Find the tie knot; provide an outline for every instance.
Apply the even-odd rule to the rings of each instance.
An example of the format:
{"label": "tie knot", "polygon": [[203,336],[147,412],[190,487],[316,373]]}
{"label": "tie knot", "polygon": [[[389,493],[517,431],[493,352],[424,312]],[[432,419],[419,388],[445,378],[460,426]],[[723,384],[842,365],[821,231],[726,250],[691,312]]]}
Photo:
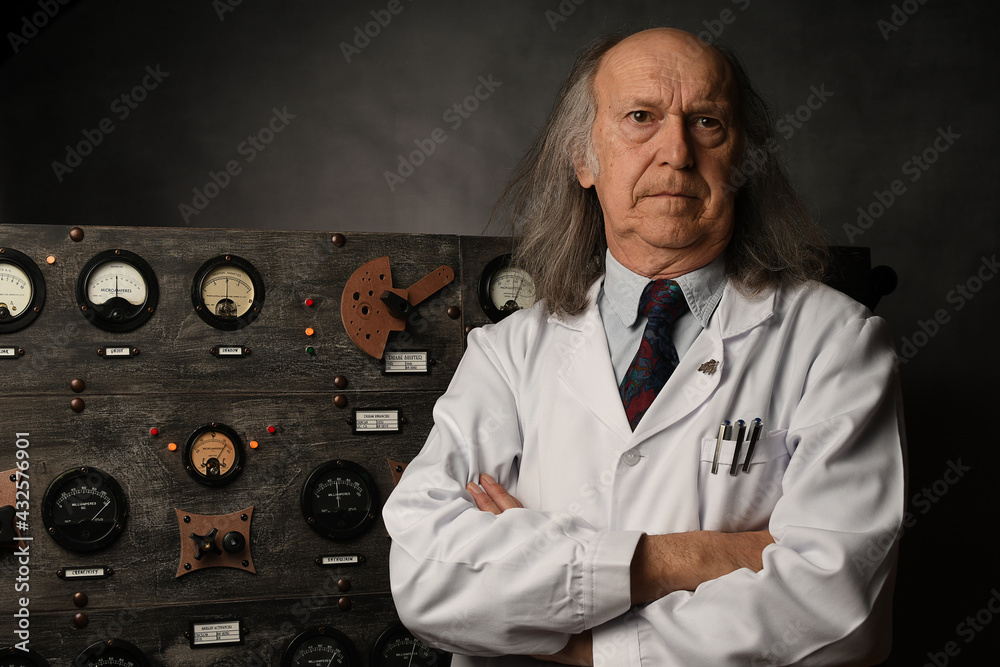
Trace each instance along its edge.
{"label": "tie knot", "polygon": [[687,306],[683,293],[680,287],[675,281],[667,279],[661,279],[650,282],[644,290],[640,299],[640,310],[648,318],[657,323],[671,324],[686,310]]}

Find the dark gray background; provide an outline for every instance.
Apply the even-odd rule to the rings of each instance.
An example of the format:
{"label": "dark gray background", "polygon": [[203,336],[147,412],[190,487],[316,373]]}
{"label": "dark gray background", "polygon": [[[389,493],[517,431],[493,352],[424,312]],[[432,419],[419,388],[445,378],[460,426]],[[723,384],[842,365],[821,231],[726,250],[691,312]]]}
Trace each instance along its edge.
{"label": "dark gray background", "polygon": [[[0,222],[479,234],[508,173],[543,122],[577,48],[607,29],[669,24],[696,32],[712,28],[739,51],[780,118],[806,103],[814,87],[833,93],[781,146],[793,178],[834,245],[870,245],[874,262],[896,268],[900,287],[878,307],[909,359],[902,368],[908,425],[913,523],[904,536],[896,603],[896,647],[889,665],[943,664],[946,643],[955,642],[949,664],[980,664],[1000,646],[1000,619],[981,611],[1000,586],[995,532],[997,463],[995,315],[1000,287],[991,264],[997,250],[996,4],[984,2],[801,2],[794,0],[718,0],[701,2],[573,0],[528,2],[399,0],[402,11],[348,62],[342,49],[388,2],[244,1],[221,15],[210,0],[171,2],[74,0],[15,51],[9,34],[40,9],[37,2],[5,2],[0,87]],[[439,127],[447,137],[405,181],[390,188],[384,176]],[[242,171],[188,222],[178,208],[235,159]],[[59,181],[52,166],[107,117],[116,128]],[[123,121],[112,110],[113,100],[142,82],[147,65],[170,73]],[[275,108],[296,116],[251,163],[237,148],[268,124]],[[897,179],[905,189],[868,229],[851,237],[845,229]],[[940,130],[960,135],[915,182],[904,163],[931,147]],[[443,114],[475,92],[481,76],[500,83],[456,129]],[[886,35],[880,27],[895,11],[907,21]],[[979,613],[982,629],[971,635],[958,625]],[[960,478],[949,472],[949,462],[969,468]],[[968,284],[972,298],[959,297],[955,286]]]}

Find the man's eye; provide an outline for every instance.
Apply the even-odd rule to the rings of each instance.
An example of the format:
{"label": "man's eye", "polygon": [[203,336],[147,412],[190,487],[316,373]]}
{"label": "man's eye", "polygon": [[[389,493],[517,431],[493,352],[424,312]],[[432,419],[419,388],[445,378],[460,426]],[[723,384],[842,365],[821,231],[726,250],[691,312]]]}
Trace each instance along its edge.
{"label": "man's eye", "polygon": [[721,124],[719,120],[714,118],[708,117],[699,117],[695,119],[695,123],[699,128],[706,129],[714,129],[719,128]]}
{"label": "man's eye", "polygon": [[638,110],[636,111],[630,112],[629,117],[634,121],[638,123],[649,123],[652,119],[652,115],[650,112],[642,110]]}

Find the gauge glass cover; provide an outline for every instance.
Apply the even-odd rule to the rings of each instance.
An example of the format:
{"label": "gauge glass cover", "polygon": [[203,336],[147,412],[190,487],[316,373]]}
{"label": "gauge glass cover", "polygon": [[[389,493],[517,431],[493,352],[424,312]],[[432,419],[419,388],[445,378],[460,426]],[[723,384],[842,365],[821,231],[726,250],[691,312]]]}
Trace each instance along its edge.
{"label": "gauge glass cover", "polygon": [[26,255],[10,248],[0,248],[0,333],[7,333],[20,330],[29,325],[39,314],[45,299],[45,286],[43,276],[35,263]]}
{"label": "gauge glass cover", "polygon": [[291,640],[282,657],[281,667],[307,667],[320,666],[352,667],[360,665],[356,649],[352,641],[340,631],[329,627],[319,627],[303,632]]}
{"label": "gauge glass cover", "polygon": [[197,429],[189,438],[185,448],[185,468],[196,481],[208,485],[221,485],[232,481],[242,470],[244,459],[242,441],[234,430],[223,424],[213,423]]}
{"label": "gauge glass cover", "polygon": [[395,623],[384,630],[375,643],[372,652],[372,666],[379,667],[447,667],[451,664],[451,653],[428,647],[415,637],[400,623]]}
{"label": "gauge glass cover", "polygon": [[361,466],[350,461],[337,460],[325,463],[314,470],[304,484],[301,499],[302,512],[309,526],[326,537],[336,540],[351,538],[367,530],[373,523],[377,512],[378,494],[371,475]]}
{"label": "gauge glass cover", "polygon": [[511,265],[511,254],[503,254],[488,262],[479,276],[478,295],[481,308],[491,321],[497,322],[514,312],[532,306],[536,299],[536,291],[534,281],[525,270]]}
{"label": "gauge glass cover", "polygon": [[131,331],[149,320],[156,308],[159,294],[157,279],[151,267],[142,257],[126,250],[115,249],[102,252],[92,258],[83,268],[77,281],[76,294],[81,311],[88,321],[105,331],[118,332]]}
{"label": "gauge glass cover", "polygon": [[121,487],[113,477],[95,468],[82,467],[66,471],[53,480],[45,492],[42,507],[43,521],[49,533],[56,542],[67,549],[79,552],[93,551],[108,546],[120,536],[128,513],[127,502]]}
{"label": "gauge glass cover", "polygon": [[225,330],[234,330],[242,328],[253,322],[259,314],[264,300],[264,286],[261,276],[254,266],[242,258],[232,255],[225,255],[207,261],[196,274],[192,286],[192,300],[198,314],[205,322],[218,329]]}
{"label": "gauge glass cover", "polygon": [[120,639],[112,639],[96,642],[85,649],[72,664],[76,667],[150,667],[150,662],[143,652],[131,643]]}

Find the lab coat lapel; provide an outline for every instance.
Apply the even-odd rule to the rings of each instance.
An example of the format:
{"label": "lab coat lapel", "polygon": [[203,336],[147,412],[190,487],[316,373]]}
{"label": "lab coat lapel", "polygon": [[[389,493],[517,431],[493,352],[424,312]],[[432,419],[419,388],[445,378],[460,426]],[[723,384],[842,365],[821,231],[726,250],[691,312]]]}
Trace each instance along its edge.
{"label": "lab coat lapel", "polygon": [[[701,406],[713,393],[719,385],[726,372],[726,357],[733,349],[735,339],[770,318],[773,313],[774,291],[768,290],[757,298],[749,299],[738,292],[731,283],[727,283],[724,294],[706,329],[698,336],[637,426],[634,435],[636,444],[651,437],[674,424]],[[716,361],[713,370],[711,361]]]}
{"label": "lab coat lapel", "polygon": [[558,369],[558,377],[580,402],[625,443],[630,439],[632,434],[621,400],[610,356],[604,328],[596,302],[600,281],[591,290],[590,306],[579,316],[551,316],[550,320],[562,325],[558,332],[558,358],[563,360]]}

